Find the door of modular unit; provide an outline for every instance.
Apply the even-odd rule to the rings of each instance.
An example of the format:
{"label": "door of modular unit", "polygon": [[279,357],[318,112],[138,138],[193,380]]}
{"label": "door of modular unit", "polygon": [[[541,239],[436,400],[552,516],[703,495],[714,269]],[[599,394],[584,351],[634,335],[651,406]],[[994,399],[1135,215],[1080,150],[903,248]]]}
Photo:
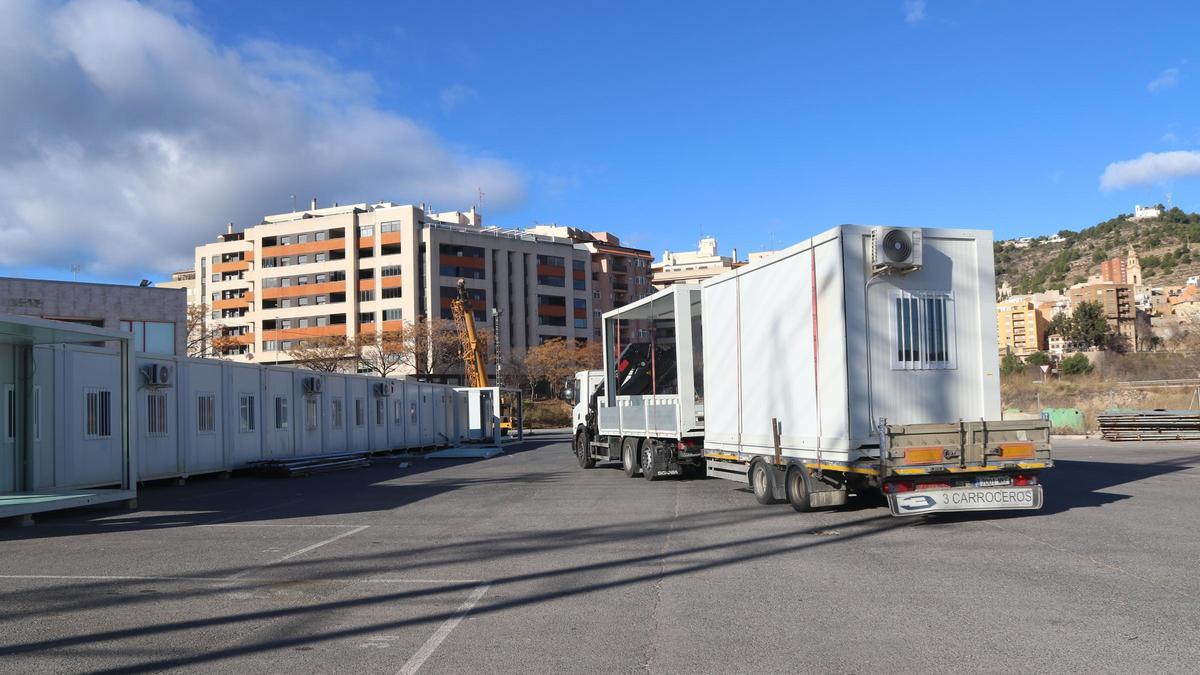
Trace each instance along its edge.
{"label": "door of modular unit", "polygon": [[420,432],[420,415],[419,411],[420,385],[417,381],[403,380],[404,393],[403,422],[405,429],[405,447],[410,449],[420,447],[422,443]]}
{"label": "door of modular unit", "polygon": [[419,387],[419,395],[418,406],[420,418],[420,437],[422,446],[432,446],[436,444],[436,435],[433,396],[434,385],[421,383]]}
{"label": "door of modular unit", "polygon": [[139,478],[144,479],[164,478],[185,475],[187,471],[179,443],[178,388],[179,379],[171,376],[169,386],[150,386],[140,371],[150,365],[169,369],[172,375],[178,375],[175,363],[171,361],[155,361],[139,359],[137,363],[139,372],[135,373],[136,431]]}
{"label": "door of modular unit", "polygon": [[384,451],[389,449],[387,430],[389,412],[388,407],[388,396],[379,396],[380,392],[376,390],[376,382],[370,382],[371,394],[369,399],[370,409],[370,450],[375,451]]}
{"label": "door of modular unit", "polygon": [[441,387],[435,387],[431,393],[431,397],[433,402],[435,443],[437,445],[445,445],[448,440],[449,432],[446,422],[446,414],[448,409],[444,395],[444,389]]}
{"label": "door of modular unit", "polygon": [[18,457],[18,406],[15,374],[16,362],[16,355],[19,351],[14,345],[0,345],[0,493],[17,491],[20,482],[17,477],[22,463]]}
{"label": "door of modular unit", "polygon": [[182,396],[180,422],[177,428],[185,454],[185,462],[188,472],[192,474],[225,470],[233,466],[236,458],[231,447],[231,458],[226,460],[224,440],[228,425],[233,424],[233,433],[240,434],[240,417],[230,417],[221,413],[229,404],[225,399],[222,367],[220,362],[192,360],[180,361],[182,371],[176,381]]}
{"label": "door of modular unit", "polygon": [[265,454],[267,458],[290,457],[296,455],[295,434],[296,406],[299,402],[294,394],[299,385],[292,372],[267,369],[264,373],[266,398],[263,411],[264,423],[263,433]]}
{"label": "door of modular unit", "polygon": [[393,392],[388,399],[388,436],[389,444],[392,449],[405,449],[407,445],[405,430],[405,421],[406,413],[404,395],[405,389],[402,381],[389,380]]}

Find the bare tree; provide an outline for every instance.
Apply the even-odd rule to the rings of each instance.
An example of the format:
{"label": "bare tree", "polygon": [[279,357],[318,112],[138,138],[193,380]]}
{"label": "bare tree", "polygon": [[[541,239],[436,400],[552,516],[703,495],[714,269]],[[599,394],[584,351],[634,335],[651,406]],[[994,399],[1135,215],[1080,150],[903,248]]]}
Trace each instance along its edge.
{"label": "bare tree", "polygon": [[583,346],[578,346],[563,339],[557,339],[548,341],[529,350],[524,360],[524,366],[532,383],[531,389],[540,383],[546,383],[553,391],[578,371],[600,368],[601,354],[599,343],[590,343]]}
{"label": "bare tree", "polygon": [[209,308],[207,304],[188,305],[186,312],[186,322],[185,326],[186,334],[185,343],[186,355],[195,358],[211,357],[218,353],[215,348],[221,337],[220,327],[208,319]]}
{"label": "bare tree", "polygon": [[400,329],[385,331],[381,333],[366,333],[358,335],[357,344],[357,354],[359,363],[362,368],[381,377],[388,377],[404,368],[416,370],[417,357],[414,341],[416,332],[411,323],[404,323]]}
{"label": "bare tree", "polygon": [[298,341],[295,347],[285,351],[298,366],[321,372],[343,372],[356,361],[356,345],[343,336],[315,336]]}

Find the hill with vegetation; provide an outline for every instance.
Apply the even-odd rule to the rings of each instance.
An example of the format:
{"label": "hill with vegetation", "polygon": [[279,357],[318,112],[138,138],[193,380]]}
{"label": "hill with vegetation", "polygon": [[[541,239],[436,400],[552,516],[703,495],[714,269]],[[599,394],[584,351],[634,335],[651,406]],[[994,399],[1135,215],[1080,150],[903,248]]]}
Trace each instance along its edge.
{"label": "hill with vegetation", "polygon": [[1165,210],[1159,218],[1131,221],[1131,214],[1123,214],[1080,231],[1060,230],[1057,237],[1045,236],[1032,239],[1027,247],[1018,248],[1016,240],[997,241],[994,245],[997,287],[1006,282],[1012,285],[1014,293],[1027,293],[1061,288],[1087,280],[1090,275],[1099,274],[1101,263],[1106,259],[1125,256],[1131,245],[1138,254],[1146,286],[1180,285],[1189,277],[1200,275],[1200,214],[1185,212],[1175,207]]}

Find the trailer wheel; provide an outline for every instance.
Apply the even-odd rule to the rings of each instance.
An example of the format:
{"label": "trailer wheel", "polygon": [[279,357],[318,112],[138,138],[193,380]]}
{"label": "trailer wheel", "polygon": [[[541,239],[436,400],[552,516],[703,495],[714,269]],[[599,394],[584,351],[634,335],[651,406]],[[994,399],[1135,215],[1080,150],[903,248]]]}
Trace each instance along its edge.
{"label": "trailer wheel", "polygon": [[785,485],[787,498],[792,507],[799,512],[808,512],[812,510],[809,498],[809,491],[805,469],[793,465],[787,472]]}
{"label": "trailer wheel", "polygon": [[648,440],[642,443],[642,470],[644,478],[650,481],[655,481],[660,479],[659,473],[662,469],[660,459],[657,452],[658,441],[653,440]]}
{"label": "trailer wheel", "polygon": [[639,465],[640,452],[639,443],[641,439],[634,437],[626,437],[623,441],[621,454],[623,470],[627,477],[634,477],[642,473],[640,463]]}
{"label": "trailer wheel", "polygon": [[767,505],[777,504],[778,502],[774,495],[773,477],[768,473],[773,470],[764,462],[759,461],[752,464],[749,474],[749,481],[756,499],[760,504]]}
{"label": "trailer wheel", "polygon": [[591,458],[589,449],[590,439],[586,431],[581,430],[575,435],[574,448],[580,468],[589,469],[594,468],[595,464],[595,460]]}

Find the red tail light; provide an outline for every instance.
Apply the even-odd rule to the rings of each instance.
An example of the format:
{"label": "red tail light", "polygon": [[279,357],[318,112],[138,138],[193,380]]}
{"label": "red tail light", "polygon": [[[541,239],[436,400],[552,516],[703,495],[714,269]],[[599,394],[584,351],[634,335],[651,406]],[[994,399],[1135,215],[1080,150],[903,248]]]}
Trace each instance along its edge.
{"label": "red tail light", "polygon": [[948,489],[952,487],[949,482],[923,482],[916,485],[917,489]]}
{"label": "red tail light", "polygon": [[1032,486],[1038,484],[1038,476],[1035,474],[1017,474],[1012,477],[1012,486]]}
{"label": "red tail light", "polygon": [[904,480],[884,483],[883,487],[884,493],[890,493],[910,492],[916,490],[913,481],[902,481]]}

